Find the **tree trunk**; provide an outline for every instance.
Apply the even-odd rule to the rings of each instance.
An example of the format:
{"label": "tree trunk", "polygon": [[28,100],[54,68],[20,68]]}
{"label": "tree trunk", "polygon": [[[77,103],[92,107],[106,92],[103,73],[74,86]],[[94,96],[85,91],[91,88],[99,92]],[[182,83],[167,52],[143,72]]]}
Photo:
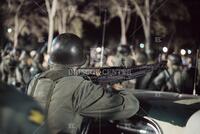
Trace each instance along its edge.
{"label": "tree trunk", "polygon": [[66,10],[63,10],[62,8],[62,10],[58,12],[57,22],[58,26],[58,30],[59,34],[66,33],[66,27],[67,15]]}
{"label": "tree trunk", "polygon": [[58,31],[60,35],[62,32],[63,27],[62,24],[63,26],[61,19],[62,21],[62,14],[60,10],[58,13],[57,11],[57,16],[55,22],[56,22],[55,25],[57,25]]}
{"label": "tree trunk", "polygon": [[48,39],[48,54],[50,52],[51,44],[53,39],[54,25],[54,17],[51,15],[50,14],[49,21],[49,26]]}
{"label": "tree trunk", "polygon": [[148,31],[150,31],[148,27],[148,25],[144,30],[145,39],[145,43],[146,47],[145,45],[145,51],[147,54],[147,56],[150,51],[151,47],[150,48],[151,43],[150,45],[151,40],[150,37],[150,32]]}
{"label": "tree trunk", "polygon": [[63,11],[62,12],[62,27],[63,25],[62,29],[62,33],[66,33],[67,28],[66,28],[67,14],[65,10]]}
{"label": "tree trunk", "polygon": [[146,14],[146,24],[145,35],[146,45],[145,50],[149,58],[149,54],[151,50],[151,42],[150,27],[150,16],[151,18],[150,13],[150,5],[149,0],[145,0],[145,4]]}
{"label": "tree trunk", "polygon": [[57,3],[58,1],[57,0],[53,0],[52,2],[52,6],[50,8],[50,1],[49,0],[45,0],[46,5],[48,13],[49,21],[49,31],[48,35],[49,33],[48,38],[48,46],[47,53],[50,53],[51,44],[53,39],[54,27],[54,18],[56,13],[57,7]]}
{"label": "tree trunk", "polygon": [[14,20],[15,25],[14,34],[14,46],[12,47],[17,48],[18,44],[18,40],[19,30],[19,19],[18,14],[16,14]]}
{"label": "tree trunk", "polygon": [[62,32],[62,28],[63,30],[62,25],[61,20],[60,22],[61,17],[57,17],[57,21],[58,31],[60,35]]}
{"label": "tree trunk", "polygon": [[126,27],[125,20],[124,16],[122,16],[120,17],[121,25],[121,37],[120,44],[123,45],[127,45],[127,41],[126,32]]}

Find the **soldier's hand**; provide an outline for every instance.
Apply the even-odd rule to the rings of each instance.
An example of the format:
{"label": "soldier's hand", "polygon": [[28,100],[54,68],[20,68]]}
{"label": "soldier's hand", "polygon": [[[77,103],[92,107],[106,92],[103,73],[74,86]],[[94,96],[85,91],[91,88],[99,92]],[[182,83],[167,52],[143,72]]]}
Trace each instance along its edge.
{"label": "soldier's hand", "polygon": [[118,83],[117,84],[113,84],[112,87],[113,89],[118,90],[122,90],[124,88],[122,84]]}

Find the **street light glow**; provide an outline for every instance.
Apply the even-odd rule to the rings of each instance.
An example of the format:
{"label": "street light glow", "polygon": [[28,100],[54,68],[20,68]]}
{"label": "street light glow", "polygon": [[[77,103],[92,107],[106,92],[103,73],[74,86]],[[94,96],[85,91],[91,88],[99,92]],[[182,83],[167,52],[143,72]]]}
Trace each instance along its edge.
{"label": "street light glow", "polygon": [[140,48],[144,48],[145,44],[144,46],[144,43],[140,43],[139,47],[140,45]]}
{"label": "street light glow", "polygon": [[101,52],[101,48],[99,47],[97,47],[96,50],[96,52],[100,53]]}
{"label": "street light glow", "polygon": [[192,52],[189,48],[187,51],[188,54],[191,54]]}
{"label": "street light glow", "polygon": [[186,54],[186,50],[185,49],[181,49],[180,53],[182,54],[180,55],[185,55]]}
{"label": "street light glow", "polygon": [[163,49],[162,49],[164,53],[167,53],[168,52],[168,48],[167,47],[163,47]]}
{"label": "street light glow", "polygon": [[8,28],[7,31],[9,33],[13,32],[12,31],[12,28]]}

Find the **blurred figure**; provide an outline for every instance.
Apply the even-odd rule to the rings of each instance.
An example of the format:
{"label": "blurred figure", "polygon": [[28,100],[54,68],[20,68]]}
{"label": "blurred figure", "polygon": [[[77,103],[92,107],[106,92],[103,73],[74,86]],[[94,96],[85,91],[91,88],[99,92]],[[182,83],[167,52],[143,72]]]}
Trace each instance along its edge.
{"label": "blurred figure", "polygon": [[[87,67],[85,66],[89,67],[87,66],[94,67],[101,67],[106,66],[106,62],[107,56],[106,58],[107,52],[106,48],[105,47],[102,51],[102,48],[100,47],[95,47],[90,49],[90,54],[87,53],[87,60],[84,66]],[[101,56],[102,52],[103,51],[103,57],[101,57],[102,55]],[[104,59],[101,59],[102,58]],[[104,61],[101,61],[102,60]]]}
{"label": "blurred figure", "polygon": [[[131,50],[130,46],[126,45],[120,45],[117,49],[117,50],[116,54],[111,57],[109,57],[108,61],[107,59],[108,66],[124,67],[130,68],[131,67],[135,65],[135,63],[134,59],[133,59],[131,54]],[[130,81],[125,81],[121,83],[121,86],[124,88],[134,88],[135,86],[135,80],[128,80]]]}
{"label": "blurred figure", "polygon": [[42,66],[43,66],[46,71],[48,67],[49,55],[46,53],[44,53],[44,60],[42,64]]}
{"label": "blurred figure", "polygon": [[161,60],[163,61],[167,61],[167,56],[169,56],[165,53],[162,53],[161,56]]}
{"label": "blurred figure", "polygon": [[180,92],[180,90],[183,86],[184,82],[184,80],[181,68],[182,62],[180,55],[176,54],[172,54],[168,56],[167,65],[168,69],[162,72],[155,78],[153,82],[155,89],[163,91]]}
{"label": "blurred figure", "polygon": [[31,78],[31,75],[29,70],[30,68],[29,58],[30,58],[28,54],[25,50],[23,50],[19,58],[19,64],[16,69],[16,78],[20,85],[18,85],[20,89],[20,90],[24,92],[26,88],[26,86],[29,82]]}
{"label": "blurred figure", "polygon": [[9,52],[5,51],[3,51],[1,55],[2,59],[2,61],[0,65],[1,77],[1,81],[6,82],[6,84],[8,80],[9,68],[10,60],[11,58]]}
{"label": "blurred figure", "polygon": [[13,50],[7,53],[4,54],[7,54],[3,57],[1,65],[2,78],[1,80],[6,83],[10,85],[12,85],[16,86],[18,82],[17,79],[16,74],[16,70],[19,63],[19,51],[15,50]]}
{"label": "blurred figure", "polygon": [[[136,86],[135,88],[137,89],[154,90],[153,87],[153,81],[158,74],[159,74],[160,70],[153,70],[155,71],[148,72],[146,75],[136,79]],[[153,50],[151,51],[150,51],[149,55],[149,59],[147,63],[148,64],[154,64],[158,62],[159,53],[157,51]],[[143,53],[142,52],[140,56],[136,56],[138,57],[136,61],[138,61],[135,63],[140,64],[146,64],[146,62],[147,56],[145,54],[142,56]]]}
{"label": "blurred figure", "polygon": [[47,130],[47,125],[43,124],[45,119],[45,117],[42,110],[41,109],[38,104],[29,97],[21,93],[16,90],[11,86],[7,86],[7,85],[0,82],[0,112],[1,110],[0,119],[0,133],[3,134],[18,134],[16,133],[25,134],[50,134]]}
{"label": "blurred figure", "polygon": [[135,56],[135,64],[138,65],[143,65],[147,64],[148,60],[147,54],[144,52],[138,51]]}
{"label": "blurred figure", "polygon": [[125,67],[133,67],[131,66],[135,65],[135,61],[134,60],[131,56],[131,50],[129,46],[127,45],[120,45],[117,49],[116,56],[115,54],[112,58],[110,57],[112,59],[107,59],[110,61],[107,61],[108,66],[116,66],[120,67],[118,66]]}
{"label": "blurred figure", "polygon": [[17,69],[19,62],[17,61],[12,57],[11,58],[8,65],[8,77],[7,84],[19,87],[20,85],[19,86],[20,82],[21,81],[18,81],[16,74]]}
{"label": "blurred figure", "polygon": [[194,81],[195,77],[195,71],[197,71],[197,69],[193,66],[192,59],[191,57],[185,57],[186,61],[185,67],[183,69],[183,76],[182,76],[184,80],[184,84],[181,88],[180,91],[181,89],[181,93],[192,94],[193,94],[194,85],[195,79]]}
{"label": "blurred figure", "polygon": [[25,69],[26,71],[25,64],[25,53],[27,52],[20,50],[22,49],[13,49],[13,50],[9,52],[5,55],[3,56],[3,60],[1,64],[1,69],[2,75],[1,80],[9,85],[13,85],[14,86],[21,91],[25,89],[25,84],[23,76]]}
{"label": "blurred figure", "polygon": [[117,49],[112,49],[108,54],[106,62],[106,65],[110,67],[114,66],[114,62],[115,56],[117,52]]}
{"label": "blurred figure", "polygon": [[42,53],[36,53],[36,56],[35,54],[34,58],[32,62],[32,65],[30,69],[31,77],[32,78],[37,74],[42,72],[45,71],[45,68],[43,67],[44,57]]}
{"label": "blurred figure", "polygon": [[[147,63],[148,59],[147,58],[147,54],[144,52],[142,52],[138,51],[135,56],[135,61],[136,65],[139,65],[137,66],[142,65],[148,64]],[[145,76],[141,77],[140,77],[136,79],[135,80],[135,89],[143,89],[144,87],[143,86],[145,85],[142,85],[142,82]]]}

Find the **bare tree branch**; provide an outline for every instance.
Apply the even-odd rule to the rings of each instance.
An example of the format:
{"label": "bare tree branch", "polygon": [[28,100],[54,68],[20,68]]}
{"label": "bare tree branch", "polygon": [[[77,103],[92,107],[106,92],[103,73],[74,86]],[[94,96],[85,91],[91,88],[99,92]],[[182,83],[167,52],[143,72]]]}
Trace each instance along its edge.
{"label": "bare tree branch", "polygon": [[128,8],[128,4],[127,0],[124,0],[125,4],[124,5],[124,10],[122,7],[122,12],[123,16],[127,16]]}
{"label": "bare tree branch", "polygon": [[52,5],[50,7],[50,1],[49,0],[45,0],[45,3],[47,8],[49,20],[49,31],[48,35],[49,33],[48,38],[48,50],[47,50],[49,54],[51,45],[53,39],[54,27],[54,20],[57,9],[57,4],[58,0],[54,0],[52,1]]}
{"label": "bare tree branch", "polygon": [[131,18],[131,14],[132,13],[128,12],[126,18],[126,32],[128,29],[130,24]]}
{"label": "bare tree branch", "polygon": [[157,2],[157,0],[153,0],[151,4],[151,5],[150,9],[153,10],[154,9]]}
{"label": "bare tree branch", "polygon": [[26,21],[25,20],[21,20],[20,24],[19,22],[18,31],[20,33],[22,31],[26,23]]}
{"label": "bare tree branch", "polygon": [[51,9],[49,0],[45,0],[45,2],[48,14],[52,13],[51,12]]}
{"label": "bare tree branch", "polygon": [[120,17],[123,17],[122,8],[116,0],[112,0],[113,4],[116,6],[118,14]]}
{"label": "bare tree branch", "polygon": [[142,23],[145,30],[146,24],[146,20],[144,14],[143,14],[141,9],[137,2],[135,1],[137,0],[132,0],[135,6],[137,14],[139,15],[142,21]]}
{"label": "bare tree branch", "polygon": [[77,6],[70,6],[69,10],[69,14],[68,18],[69,16],[68,20],[70,20],[74,17],[77,10]]}
{"label": "bare tree branch", "polygon": [[12,6],[11,5],[11,0],[8,0],[8,7],[10,10]]}
{"label": "bare tree branch", "polygon": [[57,1],[59,0],[53,0],[52,5],[51,11],[51,15],[54,17],[57,9]]}
{"label": "bare tree branch", "polygon": [[23,5],[25,0],[21,0],[23,1],[20,1],[20,5],[18,7],[17,5],[16,14],[20,14],[19,13]]}

